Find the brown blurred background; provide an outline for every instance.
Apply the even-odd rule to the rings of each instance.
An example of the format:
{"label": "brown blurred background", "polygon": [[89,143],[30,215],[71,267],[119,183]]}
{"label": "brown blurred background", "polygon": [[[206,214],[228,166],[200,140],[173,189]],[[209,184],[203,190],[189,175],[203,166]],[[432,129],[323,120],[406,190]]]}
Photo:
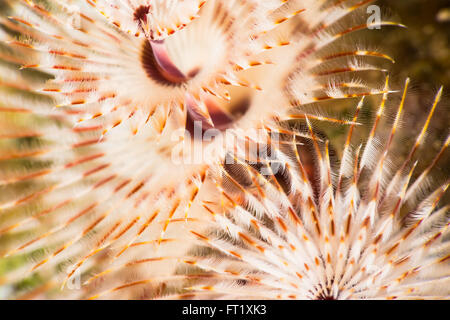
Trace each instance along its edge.
{"label": "brown blurred background", "polygon": [[[426,143],[423,147],[421,155],[427,160],[439,150],[449,133],[450,113],[450,0],[381,0],[376,3],[388,11],[384,11],[387,16],[391,15],[392,19],[400,22],[407,26],[407,29],[399,28],[384,28],[378,33],[380,49],[387,48],[396,61],[392,68],[392,74],[399,84],[408,76],[412,81],[411,93],[404,120],[405,132],[411,127],[411,135],[419,130],[426,118],[434,96],[440,86],[444,85],[444,96],[431,123]],[[446,178],[450,175],[450,161],[448,156],[441,160],[439,166]]]}

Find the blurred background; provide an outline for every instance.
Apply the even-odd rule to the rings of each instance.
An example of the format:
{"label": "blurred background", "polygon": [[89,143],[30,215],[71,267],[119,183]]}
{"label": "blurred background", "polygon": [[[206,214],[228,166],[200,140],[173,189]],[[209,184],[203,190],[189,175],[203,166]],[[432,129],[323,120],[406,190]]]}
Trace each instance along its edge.
{"label": "blurred background", "polygon": [[[382,0],[375,2],[381,6],[385,16],[391,16],[391,20],[400,22],[408,28],[382,28],[381,32],[373,33],[381,50],[386,49],[396,62],[390,69],[395,83],[402,84],[407,77],[411,78],[412,84],[404,121],[405,132],[417,133],[425,121],[431,106],[434,97],[440,86],[444,86],[444,95],[429,128],[427,139],[421,153],[423,166],[428,161],[438,152],[449,133],[450,119],[450,0]],[[450,161],[448,156],[442,159],[439,166],[446,180],[450,176]],[[448,201],[450,197],[443,199]]]}
{"label": "blurred background", "polygon": [[[406,156],[426,120],[436,94],[441,86],[444,86],[444,93],[441,102],[436,110],[427,132],[426,141],[419,151],[419,163],[415,173],[420,173],[430,162],[442,146],[449,133],[450,113],[450,0],[380,0],[373,3],[381,7],[382,20],[399,22],[408,28],[384,26],[379,30],[373,29],[356,34],[355,39],[363,39],[362,43],[372,43],[378,51],[385,53],[394,58],[395,63],[385,65],[390,75],[390,87],[396,90],[402,90],[406,78],[411,78],[402,124],[403,130],[399,133],[401,143],[396,144],[398,161],[402,161],[402,157]],[[372,107],[363,109],[363,114],[360,120],[365,126],[368,134],[380,100],[378,96],[365,102]],[[342,144],[346,136],[346,128],[339,127],[332,127],[328,124],[318,126],[330,137],[333,137],[334,145],[338,147]],[[338,114],[346,114],[347,118],[352,118],[357,102],[351,99],[332,103],[330,110],[339,110]],[[450,174],[450,157],[447,152],[443,159],[438,163],[438,172],[443,173],[433,175],[433,179],[447,179]],[[395,99],[392,95],[392,102],[387,109],[388,116],[394,117],[398,105],[399,93]],[[442,203],[448,202],[450,198],[448,194]]]}

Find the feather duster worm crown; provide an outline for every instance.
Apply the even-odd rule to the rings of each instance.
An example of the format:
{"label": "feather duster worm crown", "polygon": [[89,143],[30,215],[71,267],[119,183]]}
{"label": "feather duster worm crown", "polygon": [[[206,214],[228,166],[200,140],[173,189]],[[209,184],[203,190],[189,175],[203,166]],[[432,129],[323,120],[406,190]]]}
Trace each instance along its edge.
{"label": "feather duster worm crown", "polygon": [[[158,283],[166,290],[153,292],[159,298],[213,299],[440,299],[449,297],[449,279],[448,206],[438,204],[449,186],[448,180],[433,190],[425,188],[428,175],[438,165],[450,142],[448,137],[431,163],[421,172],[415,173],[417,162],[415,155],[425,141],[425,135],[442,94],[442,90],[438,93],[427,118],[407,155],[395,165],[394,155],[402,117],[408,111],[405,107],[406,87],[393,121],[385,127],[382,120],[386,110],[387,95],[383,97],[368,137],[362,145],[353,148],[351,141],[357,131],[356,124],[363,102],[359,104],[343,148],[340,163],[332,163],[329,142],[315,134],[308,119],[307,127],[312,138],[308,144],[314,151],[314,171],[309,169],[311,161],[302,154],[299,137],[286,135],[278,144],[271,145],[272,160],[252,164],[236,155],[234,165],[221,165],[215,173],[218,195],[203,200],[202,205],[205,212],[201,219],[189,223],[185,234],[172,240],[181,242],[192,241],[193,247],[186,256],[155,256],[150,259],[137,260],[116,268],[122,271],[141,264],[151,268],[163,261],[174,259],[180,264],[175,274],[130,282],[120,287],[98,293],[92,298],[106,298],[115,291],[145,286],[150,283]],[[97,279],[107,280],[108,275],[101,274]]]}
{"label": "feather duster worm crown", "polygon": [[[87,280],[147,254],[150,246],[153,256],[158,256],[163,246],[168,254],[184,252],[191,244],[173,244],[169,239],[188,221],[199,218],[198,201],[214,189],[209,178],[211,167],[223,162],[227,150],[218,146],[220,153],[210,162],[173,164],[170,155],[181,140],[172,141],[173,133],[181,128],[182,151],[193,141],[187,137],[196,121],[204,128],[228,129],[264,128],[279,131],[278,120],[316,119],[349,124],[350,122],[304,111],[304,107],[324,101],[389,93],[388,87],[363,76],[372,71],[384,74],[383,61],[393,61],[389,56],[349,41],[346,37],[368,27],[395,24],[387,21],[369,24],[362,13],[372,1],[291,1],[274,0],[262,1],[194,0],[176,1],[6,0],[2,6],[0,21],[0,241],[0,256],[18,265],[6,274],[0,274],[0,284],[8,288],[25,288],[13,292],[17,296],[31,288],[21,285],[34,278],[30,297],[42,294],[71,297],[88,296],[93,289],[86,285],[82,290],[63,290],[75,279]],[[127,279],[150,278],[175,267],[172,261],[162,268],[141,268],[131,275],[125,272]],[[119,298],[152,296],[153,288],[139,294],[117,291]],[[122,278],[118,277],[115,282],[105,282],[95,290],[119,286]]]}

